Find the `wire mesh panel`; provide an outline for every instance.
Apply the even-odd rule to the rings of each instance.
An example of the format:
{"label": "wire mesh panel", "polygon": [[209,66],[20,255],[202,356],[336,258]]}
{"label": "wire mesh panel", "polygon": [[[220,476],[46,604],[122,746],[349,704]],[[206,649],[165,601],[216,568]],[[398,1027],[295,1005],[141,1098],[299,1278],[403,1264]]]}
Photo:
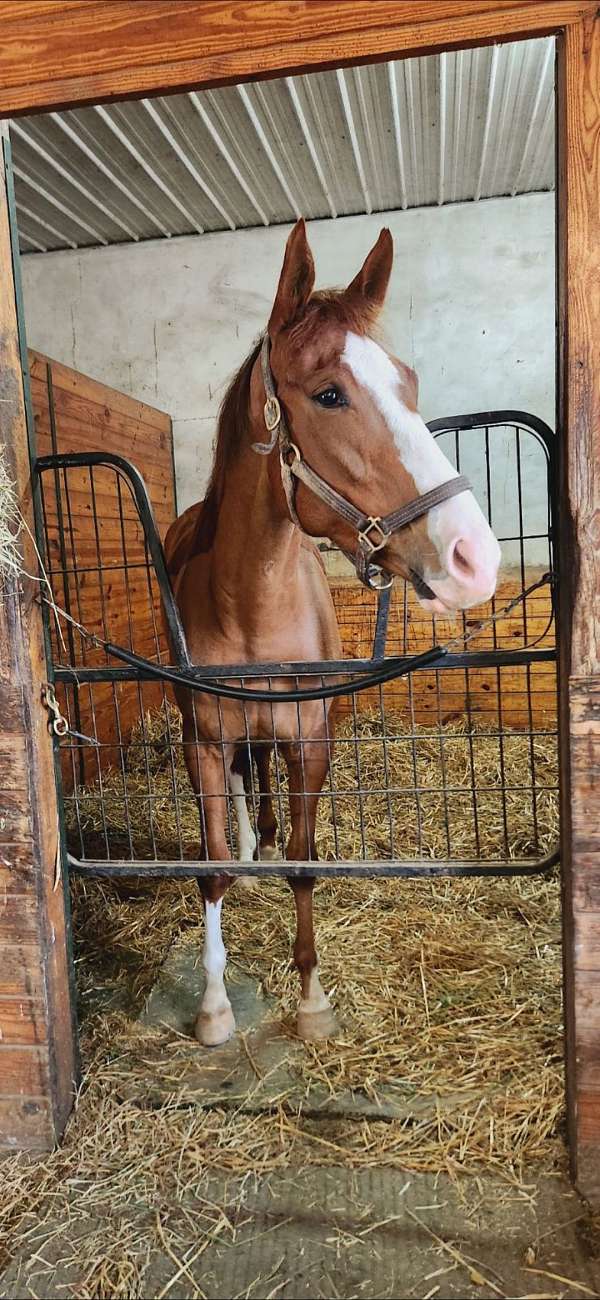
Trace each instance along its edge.
{"label": "wire mesh panel", "polygon": [[[352,682],[370,670],[377,609],[373,597],[345,575],[338,556],[325,551],[345,658],[337,663],[203,667],[195,673],[214,683],[272,687],[272,702],[258,704],[195,696],[196,730],[183,738],[181,717],[169,682],[153,680],[143,667],[121,667],[104,648],[91,644],[83,628],[156,664],[181,661],[186,652],[148,505],[124,462],[89,464],[84,457],[47,458],[40,463],[49,580],[57,606],[68,614],[51,620],[56,686],[70,728],[61,745],[65,825],[72,860],[97,871],[134,863],[156,872],[199,871],[207,860],[205,829],[209,800],[217,800],[231,855],[270,873],[300,869],[422,874],[430,871],[521,870],[550,858],[557,840],[556,693],[552,586],[544,583],[504,615],[502,611],[552,568],[552,433],[540,422],[520,413],[506,412],[437,422],[433,427],[449,459],[470,478],[503,548],[504,573],[492,606],[497,620],[477,631],[489,608],[465,612],[451,622],[429,616],[406,583],[396,582],[389,609],[385,656],[413,656],[433,645],[453,644],[442,668],[420,670],[334,701],[276,703],[278,689]],[[284,859],[293,820],[306,822],[304,868]],[[203,789],[199,744],[216,755],[219,779]],[[160,599],[166,600],[172,644],[168,651]],[[310,808],[319,795],[315,837],[309,833]],[[234,753],[237,782],[229,774]]]}

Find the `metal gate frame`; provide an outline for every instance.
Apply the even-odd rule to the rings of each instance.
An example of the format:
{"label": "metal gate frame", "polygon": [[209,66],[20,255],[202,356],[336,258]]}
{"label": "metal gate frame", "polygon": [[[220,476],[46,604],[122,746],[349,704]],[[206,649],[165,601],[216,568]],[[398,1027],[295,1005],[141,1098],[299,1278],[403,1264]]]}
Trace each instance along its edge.
{"label": "metal gate frame", "polygon": [[[91,453],[67,453],[38,458],[35,465],[38,483],[46,472],[54,475],[61,557],[66,555],[63,517],[60,502],[60,475],[71,469],[110,467],[128,483],[144,533],[146,548],[157,580],[178,669],[189,678],[222,684],[225,680],[318,676],[322,679],[342,674],[368,676],[385,665],[385,645],[389,592],[380,594],[372,657],[332,661],[198,666],[191,663],[160,540],[142,474],[123,457],[98,451]],[[69,869],[78,875],[117,878],[140,876],[151,879],[202,877],[225,869],[230,875],[331,877],[336,876],[413,878],[526,876],[549,873],[560,857],[557,850],[538,861],[520,860],[480,861],[425,861],[421,859],[366,861],[254,861],[109,861],[86,859],[82,861],[68,854]],[[434,435],[476,428],[485,429],[489,493],[489,429],[511,423],[530,432],[543,447],[546,462],[548,499],[548,536],[553,573],[556,476],[556,438],[546,422],[525,412],[511,409],[437,419],[427,425]],[[171,667],[116,666],[88,667],[56,663],[49,657],[50,682],[76,688],[83,684],[156,681],[161,679],[160,667],[164,669],[163,683]],[[556,650],[536,647],[513,650],[484,650],[447,653],[439,669],[498,668],[556,661]],[[393,660],[400,674],[406,672],[411,657],[401,656]],[[57,761],[60,806],[64,813],[60,777],[60,765]],[[51,382],[49,386],[50,419],[54,422]],[[554,614],[554,582],[552,586],[552,618]],[[44,537],[39,539],[43,554]],[[521,470],[518,458],[519,486]]]}

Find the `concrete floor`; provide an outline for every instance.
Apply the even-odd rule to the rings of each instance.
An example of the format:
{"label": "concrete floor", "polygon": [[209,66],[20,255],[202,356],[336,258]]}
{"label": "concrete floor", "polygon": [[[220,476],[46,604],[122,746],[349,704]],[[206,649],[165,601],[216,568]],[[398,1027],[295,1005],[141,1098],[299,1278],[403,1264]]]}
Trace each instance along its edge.
{"label": "concrete floor", "polygon": [[[532,1195],[486,1177],[453,1185],[447,1177],[413,1176],[391,1168],[356,1172],[335,1167],[327,1170],[290,1170],[263,1178],[250,1174],[243,1180],[212,1176],[200,1195],[177,1205],[137,1206],[114,1223],[115,1244],[124,1230],[134,1249],[129,1280],[122,1266],[111,1276],[110,1259],[93,1292],[94,1238],[99,1221],[78,1219],[76,1231],[47,1222],[42,1230],[32,1223],[22,1252],[0,1279],[0,1296],[5,1300],[91,1295],[221,1300],[232,1298],[303,1300],[310,1298],[380,1300],[389,1298],[521,1297],[533,1300],[600,1295],[600,1261],[594,1259],[585,1209],[563,1178],[549,1170]],[[222,1229],[215,1234],[215,1205],[222,1211]],[[210,1204],[210,1226],[203,1231],[203,1215]]]}

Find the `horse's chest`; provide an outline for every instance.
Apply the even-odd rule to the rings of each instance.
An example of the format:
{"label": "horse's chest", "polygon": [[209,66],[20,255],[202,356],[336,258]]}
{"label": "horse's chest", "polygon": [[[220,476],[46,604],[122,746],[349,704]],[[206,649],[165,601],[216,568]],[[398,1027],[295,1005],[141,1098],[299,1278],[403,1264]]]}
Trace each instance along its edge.
{"label": "horse's chest", "polygon": [[[246,741],[261,741],[288,745],[326,733],[326,720],[330,706],[319,700],[300,703],[276,703],[276,688],[273,682],[273,702],[233,701],[221,699],[219,703],[205,698],[197,708],[198,728],[202,738],[215,742],[242,743]],[[259,680],[244,679],[244,686],[250,689],[264,689],[269,683],[264,679]],[[283,690],[294,690],[297,684],[294,679],[278,679],[277,685]],[[308,686],[308,679],[299,683],[302,690]],[[318,685],[315,679],[311,679],[311,685]]]}

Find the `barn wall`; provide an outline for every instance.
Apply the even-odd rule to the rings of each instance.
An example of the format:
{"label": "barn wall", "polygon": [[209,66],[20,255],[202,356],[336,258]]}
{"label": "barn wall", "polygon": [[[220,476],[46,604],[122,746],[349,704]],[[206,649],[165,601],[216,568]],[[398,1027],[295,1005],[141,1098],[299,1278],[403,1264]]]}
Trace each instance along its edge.
{"label": "barn wall", "polygon": [[[267,320],[289,227],[262,228],[104,248],[27,256],[22,260],[29,343],[127,393],[172,413],[179,505],[181,509],[200,497],[209,469],[216,414],[226,381]],[[554,196],[548,193],[447,206],[312,222],[308,225],[320,284],[345,283],[354,273],[385,223],[395,238],[395,262],[387,313],[387,329],[393,349],[419,371],[422,413],[426,419],[475,410],[520,406],[554,424]],[[545,523],[545,505],[536,468],[525,481],[529,504]],[[494,471],[506,484],[506,505],[510,508],[514,468],[500,461]]]}
{"label": "barn wall", "polygon": [[[91,477],[89,469],[68,470],[68,477],[59,476],[59,492],[53,473],[43,474],[43,500],[47,550],[46,563],[56,603],[89,630],[152,659],[166,651],[157,583],[148,584],[143,533],[132,498],[124,485],[119,495],[115,471],[96,467]],[[171,420],[169,415],[31,350],[29,360],[38,455],[99,450],[128,456],[144,476],[158,530],[163,539],[175,513]],[[117,693],[110,684],[101,684],[90,690],[59,691],[59,699],[75,729],[103,744],[101,750],[85,744],[80,752],[86,778],[97,776],[100,767],[120,765],[119,736],[126,741],[139,714],[138,688],[130,683],[119,688],[119,719],[116,712]],[[67,623],[62,628],[63,647],[54,622],[50,627],[56,660],[99,667],[107,662],[103,653],[84,644],[76,631],[70,635]],[[68,749],[63,765],[63,780],[68,791],[76,776],[72,751]],[[145,707],[160,704],[162,687],[149,684],[144,693]],[[50,392],[54,408],[55,444],[52,437]],[[59,505],[63,524],[62,550],[59,529]]]}

